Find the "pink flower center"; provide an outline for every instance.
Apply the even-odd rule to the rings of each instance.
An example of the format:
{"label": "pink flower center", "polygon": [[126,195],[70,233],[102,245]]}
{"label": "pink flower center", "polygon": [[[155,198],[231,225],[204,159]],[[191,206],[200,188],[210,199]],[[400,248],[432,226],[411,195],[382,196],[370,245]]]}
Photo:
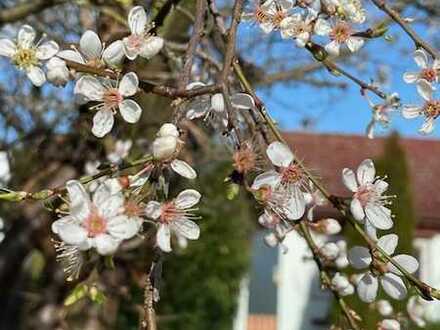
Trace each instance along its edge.
{"label": "pink flower center", "polygon": [[109,110],[115,110],[122,101],[123,100],[123,96],[119,93],[118,89],[114,88],[110,88],[105,91],[103,98],[104,106],[104,107]]}
{"label": "pink flower center", "polygon": [[127,201],[124,206],[124,212],[127,216],[131,217],[135,217],[140,215],[141,213],[141,209],[138,204],[134,201]]}
{"label": "pink flower center", "polygon": [[130,48],[139,49],[141,49],[140,48],[142,44],[143,39],[141,36],[134,34],[133,34],[128,37],[128,44]]}
{"label": "pink flower center", "polygon": [[173,221],[176,217],[178,213],[178,211],[176,207],[174,202],[166,202],[168,203],[164,203],[161,207],[161,212],[160,219],[159,217],[160,222],[168,224],[169,223]]}
{"label": "pink flower center", "polygon": [[426,117],[433,118],[435,119],[436,118],[440,115],[440,100],[431,100],[426,102],[423,108],[423,111]]}
{"label": "pink flower center", "polygon": [[354,195],[354,198],[358,199],[363,207],[365,207],[367,204],[376,194],[369,186],[361,186]]}
{"label": "pink flower center", "polygon": [[339,43],[343,43],[347,41],[351,36],[353,32],[353,31],[350,25],[344,22],[339,22],[341,23],[336,24],[331,32],[330,31],[329,37]]}
{"label": "pink flower center", "polygon": [[426,68],[428,69],[423,69],[421,72],[421,78],[426,80],[429,82],[434,82],[437,78],[437,73],[435,69],[431,68]]}
{"label": "pink flower center", "polygon": [[303,174],[301,170],[298,165],[294,164],[292,164],[287,167],[281,169],[281,182],[284,183],[293,183],[297,182],[302,178]]}
{"label": "pink flower center", "polygon": [[107,223],[105,219],[101,216],[99,214],[96,210],[92,210],[92,211],[89,216],[84,222],[84,226],[88,233],[89,238],[90,237],[94,237],[100,234],[102,234],[106,232],[107,227]]}
{"label": "pink flower center", "polygon": [[235,152],[233,156],[233,161],[234,161],[233,165],[236,170],[240,173],[246,173],[250,171],[255,168],[256,164],[256,156],[252,149],[248,147],[243,147],[243,148]]}

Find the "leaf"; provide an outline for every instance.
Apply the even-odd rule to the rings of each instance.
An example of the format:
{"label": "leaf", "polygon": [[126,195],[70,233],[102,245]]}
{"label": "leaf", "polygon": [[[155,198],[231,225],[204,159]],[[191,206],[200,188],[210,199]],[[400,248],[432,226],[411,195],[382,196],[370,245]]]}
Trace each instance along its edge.
{"label": "leaf", "polygon": [[228,200],[232,200],[236,198],[238,196],[239,190],[240,189],[239,185],[232,183],[227,186],[226,196]]}
{"label": "leaf", "polygon": [[81,283],[76,286],[66,298],[64,301],[64,306],[69,306],[74,304],[78,301],[82,299],[87,295],[89,290],[87,285],[83,283]]}

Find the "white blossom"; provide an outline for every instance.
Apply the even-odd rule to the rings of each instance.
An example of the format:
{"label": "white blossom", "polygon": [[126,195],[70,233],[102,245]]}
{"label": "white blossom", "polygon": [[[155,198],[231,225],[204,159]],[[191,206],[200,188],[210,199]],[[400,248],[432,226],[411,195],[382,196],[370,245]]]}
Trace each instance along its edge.
{"label": "white blossom", "polygon": [[373,162],[369,159],[365,159],[359,166],[356,174],[350,169],[344,168],[342,172],[342,178],[345,186],[354,193],[350,206],[351,213],[355,219],[363,223],[368,221],[374,228],[385,230],[390,229],[393,225],[393,221],[391,216],[391,212],[387,207],[389,196],[382,196],[388,187],[388,183],[381,179],[375,176],[375,168]]}
{"label": "white blossom", "polygon": [[431,65],[429,64],[428,55],[423,49],[417,49],[414,53],[414,60],[417,65],[421,70],[417,72],[405,72],[403,78],[406,83],[418,83],[422,80],[424,80],[430,84],[438,83],[438,70],[440,70],[440,59],[435,59]]}
{"label": "white blossom", "polygon": [[267,185],[272,187],[272,191],[279,191],[280,194],[286,194],[285,199],[289,200],[288,207],[290,214],[288,218],[291,220],[296,220],[301,218],[305,212],[306,201],[302,189],[305,185],[304,176],[300,167],[295,161],[294,155],[290,150],[288,146],[280,142],[277,141],[270,144],[266,150],[266,154],[271,161],[273,165],[277,167],[277,170],[270,170],[259,175],[255,178],[252,189],[257,190],[261,187]]}
{"label": "white blossom", "polygon": [[320,17],[315,24],[314,30],[316,34],[323,36],[327,36],[330,38],[331,42],[326,45],[325,48],[328,53],[332,55],[338,56],[340,52],[340,48],[344,43],[352,53],[356,52],[362,47],[364,43],[364,39],[360,37],[352,36],[355,32],[349,23],[342,21],[337,21],[331,24],[326,20]]}
{"label": "white blossom", "polygon": [[126,215],[124,208],[124,197],[117,179],[109,179],[102,183],[94,193],[92,200],[80,182],[73,180],[67,182],[66,186],[68,193],[70,214],[59,219],[52,224],[52,231],[60,237],[62,241],[69,245],[75,246],[81,250],[87,250],[95,247],[99,254],[106,255],[113,254],[123,240],[129,239],[136,235],[140,228],[142,223],[142,219],[131,215]]}
{"label": "white blossom", "polygon": [[403,117],[407,119],[411,119],[420,116],[424,116],[424,122],[422,126],[419,130],[420,133],[425,134],[430,134],[434,129],[435,121],[440,114],[440,100],[433,97],[433,90],[431,84],[424,80],[420,80],[417,85],[417,89],[420,95],[426,102],[421,106],[415,105],[404,105],[402,112]]}
{"label": "white blossom", "polygon": [[255,0],[254,3],[254,7],[250,12],[243,14],[243,19],[247,20],[251,20],[255,22],[260,27],[263,32],[267,34],[275,30],[280,28],[280,25],[283,19],[285,19],[288,15],[289,10],[293,7],[293,1],[289,0],[266,0],[264,3],[260,4]]}
{"label": "white blossom", "polygon": [[21,70],[25,71],[27,76],[35,86],[42,86],[46,80],[45,72],[41,68],[41,62],[48,60],[58,52],[59,48],[58,44],[53,41],[40,42],[35,43],[36,33],[33,27],[27,25],[23,25],[18,32],[17,40],[15,41],[8,39],[0,39],[0,56],[4,56],[10,58],[12,63]]}
{"label": "white blossom", "polygon": [[[373,302],[377,296],[379,280],[384,290],[391,298],[399,300],[404,299],[407,293],[407,289],[402,279],[399,277],[403,275],[391,262],[386,262],[380,261],[373,257],[367,248],[360,246],[356,246],[349,250],[348,257],[351,265],[356,269],[363,269],[368,268],[372,264],[375,268],[363,274],[360,280],[357,284],[357,291],[359,296],[362,301],[369,303]],[[409,273],[413,273],[417,271],[419,265],[417,260],[410,255],[400,254],[391,258]],[[381,237],[378,241],[377,244],[384,252],[391,256],[394,252],[397,246],[398,240],[398,236],[394,234],[390,234]]]}
{"label": "white blossom", "polygon": [[189,240],[198,240],[200,233],[200,229],[198,225],[190,219],[195,219],[196,217],[192,212],[198,209],[193,207],[198,203],[201,197],[200,193],[192,189],[188,189],[183,191],[173,200],[162,203],[155,201],[150,201],[145,208],[145,213],[147,217],[156,221],[157,221],[158,227],[156,237],[156,242],[160,249],[165,252],[171,252],[171,232],[175,232]]}
{"label": "white blossom", "polygon": [[131,33],[129,36],[123,39],[123,47],[125,54],[128,59],[133,60],[138,56],[140,56],[149,59],[156,55],[163,48],[164,42],[162,38],[148,34],[148,17],[143,7],[139,6],[135,6],[130,11],[128,17],[128,23]]}
{"label": "white blossom", "polygon": [[381,299],[376,302],[376,307],[380,315],[384,316],[384,317],[392,315],[393,311],[393,307],[392,306],[388,300]]}
{"label": "white blossom", "polygon": [[313,23],[315,16],[311,14],[305,16],[299,13],[295,13],[294,15],[288,16],[282,20],[280,24],[280,30],[282,39],[294,38],[298,47],[304,47],[310,39],[313,32]]}
{"label": "white blossom", "polygon": [[112,66],[119,66],[124,57],[123,44],[120,40],[113,42],[107,47],[102,43],[98,35],[94,31],[88,30],[81,36],[79,43],[79,49],[67,50],[60,51],[57,56],[63,59],[90,66],[100,68],[106,65]]}
{"label": "white blossom", "polygon": [[353,294],[355,289],[346,276],[338,272],[336,272],[331,281],[331,285],[334,290],[341,296],[347,296]]}
{"label": "white blossom", "polygon": [[372,110],[372,118],[369,124],[368,124],[366,132],[369,139],[374,138],[374,130],[376,125],[378,124],[385,128],[389,127],[390,119],[390,114],[396,110],[400,105],[400,96],[396,93],[391,94],[387,96],[385,102],[378,104],[374,104],[368,97],[367,99]]}
{"label": "white blossom", "polygon": [[133,71],[124,75],[119,83],[113,83],[110,81],[101,80],[95,77],[88,75],[82,76],[77,82],[75,86],[74,93],[85,97],[87,100],[99,102],[100,103],[92,108],[98,110],[94,116],[93,121],[92,133],[98,137],[103,137],[111,131],[114,123],[114,116],[118,110],[125,121],[129,123],[136,123],[140,118],[142,111],[141,107],[134,100],[127,98],[137,94],[139,82],[137,76]]}

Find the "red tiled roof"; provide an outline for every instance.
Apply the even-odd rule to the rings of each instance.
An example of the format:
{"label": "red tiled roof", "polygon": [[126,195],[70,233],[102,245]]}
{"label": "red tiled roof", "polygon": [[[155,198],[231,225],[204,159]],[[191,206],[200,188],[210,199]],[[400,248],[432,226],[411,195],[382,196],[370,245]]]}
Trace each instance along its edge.
{"label": "red tiled roof", "polygon": [[[349,192],[343,185],[341,179],[341,172],[344,167],[356,169],[360,162],[368,157],[373,159],[382,156],[385,138],[377,138],[372,140],[362,136],[350,135],[319,134],[303,133],[287,133],[283,136],[299,158],[300,157],[313,173],[317,175],[333,194],[344,196],[349,196]],[[415,208],[419,221],[417,230],[419,235],[424,235],[434,230],[440,232],[440,141],[423,139],[406,139],[402,138],[400,142],[405,151],[409,166]]]}
{"label": "red tiled roof", "polygon": [[276,315],[266,314],[251,314],[248,316],[247,325],[247,330],[276,330]]}

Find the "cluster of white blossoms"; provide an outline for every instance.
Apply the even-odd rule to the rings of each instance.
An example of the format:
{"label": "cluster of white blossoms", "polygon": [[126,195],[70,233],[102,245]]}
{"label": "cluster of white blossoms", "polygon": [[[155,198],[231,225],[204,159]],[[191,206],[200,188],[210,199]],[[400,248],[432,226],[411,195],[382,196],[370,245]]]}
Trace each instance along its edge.
{"label": "cluster of white blossoms", "polygon": [[[9,57],[14,65],[25,72],[35,86],[42,86],[46,81],[46,75],[41,65],[46,62],[47,79],[56,86],[64,86],[72,76],[67,61],[89,66],[94,69],[119,68],[125,58],[133,60],[140,56],[148,60],[159,53],[164,44],[164,40],[149,33],[152,27],[143,6],[136,6],[131,9],[128,16],[128,25],[130,29],[130,35],[120,40],[115,41],[106,47],[96,33],[90,30],[84,32],[79,42],[79,46],[72,49],[59,51],[59,46],[53,41],[35,42],[36,32],[31,26],[25,25],[20,28],[16,41],[5,39],[0,39],[0,55]],[[128,72],[121,79],[114,80],[86,74],[77,74],[73,76],[78,79],[75,85],[74,93],[81,102],[99,102],[90,109],[96,111],[93,120],[92,133],[98,137],[103,137],[111,131],[114,123],[114,116],[118,114],[128,123],[136,123],[140,118],[143,109],[132,98],[139,90],[139,83],[137,75],[133,72]]]}
{"label": "cluster of white blossoms", "polygon": [[[66,273],[70,279],[77,277],[84,260],[82,252],[93,248],[101,255],[111,255],[116,252],[120,244],[137,236],[142,232],[144,223],[153,224],[156,228],[156,244],[163,252],[171,252],[171,232],[175,233],[177,241],[180,246],[186,246],[186,240],[195,240],[199,238],[200,230],[197,224],[192,220],[200,218],[194,214],[201,196],[199,192],[193,189],[187,189],[178,194],[175,199],[163,201],[147,200],[140,198],[139,190],[147,184],[154,185],[157,177],[149,182],[152,173],[162,176],[164,170],[170,168],[175,172],[188,179],[193,179],[198,176],[189,164],[176,158],[181,150],[183,142],[179,138],[179,131],[176,126],[170,123],[165,123],[159,130],[156,138],[151,144],[151,160],[144,163],[142,169],[133,175],[114,177],[102,177],[85,185],[75,179],[66,183],[68,211],[65,215],[52,224],[52,231],[59,236],[62,242],[56,242],[55,246],[58,252],[58,258],[63,264]],[[112,151],[107,154],[107,159],[115,166],[123,161],[127,157],[133,142],[129,140],[117,140]],[[88,174],[95,175],[99,173],[97,167],[100,162],[89,162],[86,167]],[[153,186],[156,191],[165,187]],[[168,195],[167,188],[163,195]]]}
{"label": "cluster of white blossoms", "polygon": [[434,92],[438,83],[438,76],[440,68],[440,59],[434,59],[431,64],[429,58],[430,57],[423,49],[417,49],[414,54],[414,59],[419,68],[419,71],[411,72],[406,72],[404,75],[404,81],[409,84],[413,83],[416,84],[418,93],[422,98],[424,103],[421,105],[405,105],[403,108],[402,113],[404,117],[409,119],[419,117],[424,117],[424,122],[419,131],[424,134],[428,134],[432,132],[435,125],[435,121],[440,114],[440,100],[434,96]]}
{"label": "cluster of white blossoms", "polygon": [[365,11],[360,0],[322,0],[304,1],[282,0],[267,0],[261,4],[255,2],[252,10],[248,13],[244,14],[244,19],[249,19],[256,22],[265,33],[269,33],[275,30],[279,31],[283,39],[294,39],[298,47],[303,47],[315,36],[322,36],[328,38],[328,42],[325,46],[326,51],[333,55],[339,55],[341,47],[344,45],[352,52],[358,51],[364,44],[364,39],[359,36],[353,25],[363,23],[366,18]]}

